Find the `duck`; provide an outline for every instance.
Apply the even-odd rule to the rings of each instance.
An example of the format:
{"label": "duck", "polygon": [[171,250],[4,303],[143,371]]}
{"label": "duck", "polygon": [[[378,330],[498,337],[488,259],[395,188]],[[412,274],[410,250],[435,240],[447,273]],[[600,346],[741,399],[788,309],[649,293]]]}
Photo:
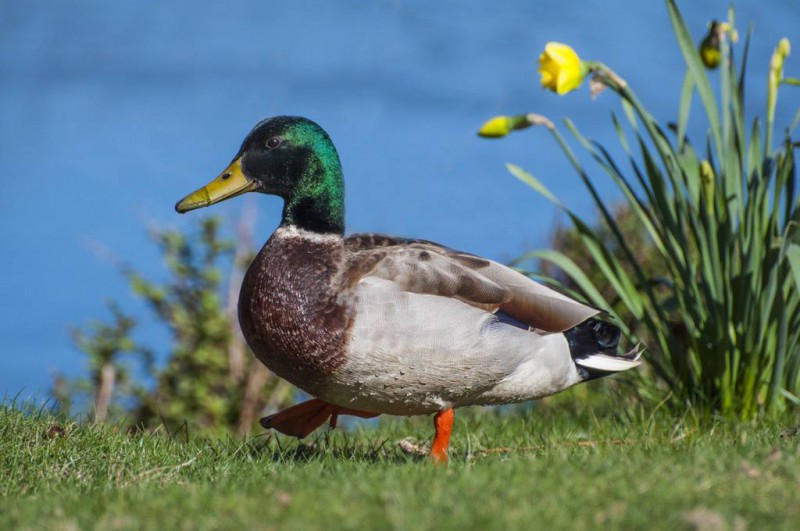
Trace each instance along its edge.
{"label": "duck", "polygon": [[302,439],[327,422],[334,428],[340,415],[370,418],[383,414],[403,416],[433,415],[434,435],[429,456],[436,463],[447,463],[455,409],[468,406],[510,404],[543,398],[590,380],[634,368],[641,363],[637,350],[619,353],[620,329],[601,316],[601,311],[557,292],[498,262],[429,241],[371,233],[345,235],[343,168],[331,138],[318,124],[304,117],[278,116],[262,120],[248,133],[229,166],[207,185],[182,198],[174,208],[181,214],[253,191],[283,198],[282,221],[245,272],[239,296],[238,317],[243,336],[255,356],[271,371],[311,395],[311,399],[261,419],[261,426]]}

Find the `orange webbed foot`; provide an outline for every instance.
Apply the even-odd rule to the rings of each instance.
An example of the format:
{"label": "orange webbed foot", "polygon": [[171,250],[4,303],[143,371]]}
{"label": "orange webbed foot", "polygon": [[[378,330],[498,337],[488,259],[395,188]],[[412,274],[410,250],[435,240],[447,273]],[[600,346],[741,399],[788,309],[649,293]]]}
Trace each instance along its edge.
{"label": "orange webbed foot", "polygon": [[330,426],[335,427],[339,415],[349,415],[364,418],[378,417],[378,413],[366,412],[339,407],[319,399],[313,399],[296,405],[264,418],[260,419],[260,424],[267,429],[274,429],[284,434],[301,438],[306,436],[330,419]]}

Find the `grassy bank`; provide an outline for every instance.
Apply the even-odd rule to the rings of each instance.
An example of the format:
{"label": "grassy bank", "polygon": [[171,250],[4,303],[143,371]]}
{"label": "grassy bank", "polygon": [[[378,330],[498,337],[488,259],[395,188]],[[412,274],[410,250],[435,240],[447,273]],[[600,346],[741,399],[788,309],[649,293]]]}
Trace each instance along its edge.
{"label": "grassy bank", "polygon": [[246,442],[207,440],[181,434],[128,434],[109,427],[69,424],[42,413],[27,415],[7,406],[0,410],[0,529],[132,529],[136,528],[229,529],[389,528],[400,529],[590,529],[602,524],[616,528],[792,529],[800,517],[800,419],[789,418],[780,423],[701,423],[664,415],[611,416],[588,410],[541,408],[504,414],[457,414],[450,466],[437,468],[396,444],[408,436],[424,442],[432,434],[428,419],[396,420],[368,429],[320,434],[301,444],[289,439],[257,437]]}

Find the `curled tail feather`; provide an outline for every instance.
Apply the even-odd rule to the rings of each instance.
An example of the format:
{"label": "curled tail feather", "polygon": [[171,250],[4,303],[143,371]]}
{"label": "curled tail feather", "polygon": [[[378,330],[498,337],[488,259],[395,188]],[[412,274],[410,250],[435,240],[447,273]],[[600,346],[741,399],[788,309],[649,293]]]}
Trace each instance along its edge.
{"label": "curled tail feather", "polygon": [[643,362],[639,359],[642,352],[638,347],[625,354],[618,354],[618,347],[621,334],[619,328],[612,324],[595,319],[590,319],[565,332],[573,360],[576,365],[583,380],[590,380],[637,367]]}

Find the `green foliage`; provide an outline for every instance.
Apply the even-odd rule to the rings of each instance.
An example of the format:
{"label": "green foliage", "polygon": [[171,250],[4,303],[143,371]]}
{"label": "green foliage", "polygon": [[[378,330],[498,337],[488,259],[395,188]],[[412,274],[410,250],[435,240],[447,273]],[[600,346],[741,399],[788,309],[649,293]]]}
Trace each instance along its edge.
{"label": "green foliage", "polygon": [[[126,404],[145,395],[145,390],[132,375],[137,365],[131,365],[130,361],[137,361],[141,369],[146,372],[151,372],[153,359],[152,352],[136,343],[130,334],[135,326],[135,320],[122,312],[118,305],[112,302],[108,305],[113,317],[110,324],[95,320],[85,328],[72,330],[73,341],[77,348],[87,354],[89,376],[72,381],[62,376],[57,376],[53,394],[64,410],[69,411],[76,400],[83,403],[89,400],[94,406],[94,418],[99,421],[104,421],[108,418],[117,419],[126,413]],[[133,359],[127,361],[120,358],[126,354]]]}
{"label": "green foliage", "polygon": [[[555,126],[549,128],[593,198],[610,233],[597,230],[576,213],[563,206],[535,177],[512,165],[512,173],[564,208],[591,260],[590,272],[596,268],[628,314],[644,328],[652,349],[648,358],[657,376],[671,388],[670,402],[676,405],[691,403],[707,411],[751,418],[763,413],[774,414],[800,402],[800,233],[800,204],[796,188],[795,143],[788,128],[777,149],[772,146],[775,107],[785,54],[772,60],[766,123],[755,117],[748,128],[744,97],[747,38],[742,59],[737,66],[728,40],[721,41],[720,90],[718,98],[688,31],[673,1],[666,1],[679,46],[687,65],[678,115],[670,136],[648,111],[629,86],[603,64],[593,62],[596,83],[603,83],[621,97],[627,129],[615,114],[612,121],[631,170],[625,171],[603,146],[584,137],[571,121],[565,120],[568,131],[618,188],[666,270],[660,279],[635,249],[571,148]],[[618,314],[620,306],[610,305],[593,280],[569,256],[556,250],[533,253],[563,269],[590,302]],[[702,149],[695,148],[687,134],[690,124],[705,118],[708,133]],[[702,117],[692,112],[692,99],[696,92],[702,104]],[[625,318],[621,322],[626,334],[635,335]],[[667,297],[655,286],[667,286]],[[789,49],[783,42],[776,51]]]}
{"label": "green foliage", "polygon": [[[221,236],[219,218],[200,219],[195,230],[185,234],[176,230],[154,231],[152,235],[163,257],[169,275],[165,281],[149,280],[130,266],[121,267],[135,293],[143,299],[157,322],[165,326],[172,340],[164,366],[147,365],[146,376],[156,382],[150,390],[139,383],[134,401],[128,400],[124,412],[131,426],[154,428],[163,424],[170,432],[185,426],[208,433],[227,431],[245,434],[251,429],[258,415],[265,406],[278,407],[290,397],[291,387],[279,381],[254,359],[239,333],[235,310],[242,273],[254,255],[242,237],[238,241]],[[118,404],[124,389],[104,388],[96,375],[102,367],[116,369],[117,374],[123,374],[117,362],[119,353],[142,349],[129,337],[135,322],[114,308],[115,323],[111,325],[96,325],[93,336],[76,335],[76,345],[89,356],[93,377],[82,383],[98,397],[114,394]],[[63,403],[70,403],[69,386],[59,396]]]}
{"label": "green foliage", "polygon": [[158,319],[166,325],[172,337],[172,348],[165,368],[158,373],[155,392],[145,399],[135,413],[135,421],[151,427],[162,422],[173,429],[184,422],[204,428],[232,424],[236,404],[241,394],[228,377],[226,352],[233,335],[220,295],[222,276],[218,262],[232,251],[232,242],[220,239],[218,219],[209,218],[203,221],[198,234],[188,237],[176,231],[155,232],[154,237],[163,255],[171,277],[165,284],[149,281],[131,269],[126,272],[136,293],[143,298]]}
{"label": "green foliage", "polygon": [[0,529],[431,529],[593,529],[603,526],[619,529],[741,528],[754,529],[794,529],[800,515],[797,493],[800,471],[797,418],[743,423],[717,419],[709,424],[661,413],[624,416],[576,405],[567,410],[531,408],[506,414],[456,415],[452,459],[447,469],[431,466],[426,458],[401,451],[397,441],[410,436],[425,442],[433,434],[429,418],[397,420],[368,430],[322,432],[302,443],[281,437],[210,441],[194,436],[171,438],[162,433],[130,433],[113,425],[64,424],[45,413],[27,415],[8,405],[0,405]]}
{"label": "green foliage", "polygon": [[[553,231],[550,237],[549,247],[554,252],[567,256],[586,277],[617,316],[634,335],[646,344],[651,344],[647,337],[647,330],[636,320],[596,266],[591,254],[583,243],[581,233],[573,226],[558,225]],[[633,253],[642,270],[646,272],[651,284],[661,297],[669,297],[667,276],[669,272],[665,263],[641,224],[635,212],[625,203],[619,203],[610,207],[609,211],[617,228]],[[531,269],[538,262],[540,280],[550,282],[580,299],[582,295],[580,285],[567,273],[548,260],[539,261],[542,251],[525,254],[511,263],[513,267]],[[602,241],[604,246],[619,262],[627,274],[632,276],[635,272],[625,259],[625,251],[618,243],[611,228],[601,220],[592,225],[592,229]]]}

